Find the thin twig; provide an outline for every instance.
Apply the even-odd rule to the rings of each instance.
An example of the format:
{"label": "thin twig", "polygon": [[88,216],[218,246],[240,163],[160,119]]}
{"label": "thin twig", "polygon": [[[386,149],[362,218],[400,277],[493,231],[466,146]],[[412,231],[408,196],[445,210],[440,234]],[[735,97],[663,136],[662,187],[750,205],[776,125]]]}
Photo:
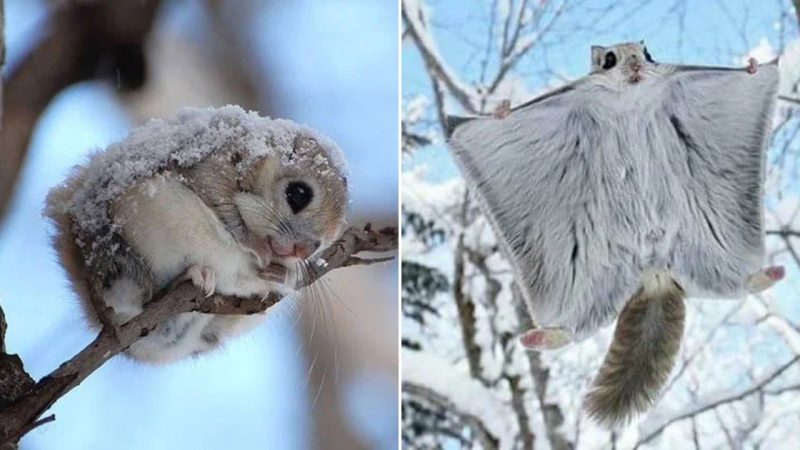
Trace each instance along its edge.
{"label": "thin twig", "polygon": [[428,70],[446,85],[451,94],[468,113],[474,114],[478,112],[467,89],[456,76],[444,63],[438,56],[438,50],[431,47],[432,43],[427,38],[427,30],[422,28],[424,23],[421,17],[416,17],[415,14],[421,14],[422,10],[407,7],[406,1],[402,4],[402,14],[404,22],[407,26],[407,30],[417,48],[422,56]]}
{"label": "thin twig", "polygon": [[649,429],[647,433],[642,435],[636,445],[636,448],[650,441],[660,434],[671,424],[677,421],[693,417],[704,412],[718,407],[723,404],[742,400],[748,396],[760,391],[784,372],[800,360],[800,355],[797,355],[770,373],[751,385],[744,389],[731,391],[725,395],[712,395],[705,397],[711,399],[707,401],[698,400],[693,407],[684,410],[672,416],[662,416],[657,425]]}
{"label": "thin twig", "polygon": [[798,105],[800,105],[800,98],[797,98],[784,95],[778,95],[778,99],[791,103]]}

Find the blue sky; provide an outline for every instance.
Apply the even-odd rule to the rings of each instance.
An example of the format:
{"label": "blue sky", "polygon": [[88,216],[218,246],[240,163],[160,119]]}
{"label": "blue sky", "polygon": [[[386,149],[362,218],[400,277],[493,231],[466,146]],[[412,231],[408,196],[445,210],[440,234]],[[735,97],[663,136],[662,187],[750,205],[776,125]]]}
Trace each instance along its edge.
{"label": "blue sky", "polygon": [[[315,390],[306,391],[307,362],[303,358],[291,303],[278,306],[282,320],[272,320],[250,335],[231,343],[226,350],[208,357],[164,367],[141,366],[123,358],[114,358],[53,407],[58,420],[32,433],[22,442],[25,449],[77,448],[86,449],[266,448],[301,449],[309,446],[309,415]],[[336,0],[294,2],[252,19],[252,33],[257,57],[281,64],[269,74],[280,92],[279,111],[283,116],[318,128],[342,146],[350,163],[353,216],[391,218],[397,211],[397,8],[393,2],[356,1],[344,9]],[[48,108],[36,131],[9,216],[0,227],[0,299],[10,325],[7,340],[8,347],[21,356],[33,377],[40,378],[86,345],[93,336],[87,332],[77,306],[49,244],[51,229],[40,215],[47,190],[64,179],[70,167],[82,161],[86,153],[125,137],[132,124],[107,83],[83,83],[62,93]],[[349,384],[342,380],[350,417],[355,417],[360,433],[379,448],[391,448],[396,440],[396,381],[367,372]],[[12,67],[36,40],[44,22],[44,1],[7,0],[6,15],[9,63]],[[190,2],[173,2],[166,21],[170,27],[196,27],[197,12]],[[393,274],[382,280],[392,294],[398,281]],[[397,302],[393,295],[376,301]],[[396,273],[390,265],[385,272]]]}

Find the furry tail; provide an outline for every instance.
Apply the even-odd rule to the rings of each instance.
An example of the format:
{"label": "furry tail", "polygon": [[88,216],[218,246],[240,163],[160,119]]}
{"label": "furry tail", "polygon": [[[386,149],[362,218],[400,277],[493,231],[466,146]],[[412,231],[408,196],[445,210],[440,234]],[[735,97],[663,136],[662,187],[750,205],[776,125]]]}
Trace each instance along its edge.
{"label": "furry tail", "polygon": [[680,346],[684,325],[685,313],[684,292],[672,279],[654,274],[635,295],[630,299],[620,315],[609,350],[585,402],[589,415],[599,423],[612,429],[626,423],[636,414],[644,411],[656,400],[673,367]]}

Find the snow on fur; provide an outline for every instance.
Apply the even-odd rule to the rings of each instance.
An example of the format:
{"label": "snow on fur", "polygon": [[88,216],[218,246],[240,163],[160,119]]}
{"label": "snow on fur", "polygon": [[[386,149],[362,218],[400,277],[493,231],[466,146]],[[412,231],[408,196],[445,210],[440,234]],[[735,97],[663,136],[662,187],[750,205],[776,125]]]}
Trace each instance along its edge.
{"label": "snow on fur", "polygon": [[[171,118],[151,120],[131,132],[126,139],[90,155],[87,163],[76,167],[65,182],[51,190],[46,201],[45,215],[56,221],[59,216],[68,215],[72,219],[76,243],[92,257],[94,251],[107,243],[116,229],[110,218],[110,210],[112,203],[139,181],[170,169],[191,167],[210,156],[226,155],[234,150],[243,151],[243,159],[236,168],[243,173],[253,162],[265,156],[280,154],[284,165],[290,165],[302,159],[308,150],[303,147],[293,149],[294,140],[300,136],[315,139],[328,158],[315,157],[314,164],[321,176],[344,176],[346,168],[341,150],[331,140],[305,125],[300,125],[288,120],[263,117],[252,111],[246,111],[238,106],[229,105],[218,108],[184,108]],[[91,244],[82,240],[80,236],[98,236]]]}

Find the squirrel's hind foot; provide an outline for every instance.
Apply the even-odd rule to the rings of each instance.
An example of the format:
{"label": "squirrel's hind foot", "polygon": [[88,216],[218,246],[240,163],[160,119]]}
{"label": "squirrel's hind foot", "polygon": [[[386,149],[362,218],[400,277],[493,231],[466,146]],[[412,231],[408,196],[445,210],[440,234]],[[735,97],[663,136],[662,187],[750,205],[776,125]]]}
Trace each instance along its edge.
{"label": "squirrel's hind foot", "polygon": [[754,274],[748,277],[746,284],[747,288],[750,293],[756,293],[761,292],[771,287],[785,277],[785,270],[784,266],[769,266]]}

